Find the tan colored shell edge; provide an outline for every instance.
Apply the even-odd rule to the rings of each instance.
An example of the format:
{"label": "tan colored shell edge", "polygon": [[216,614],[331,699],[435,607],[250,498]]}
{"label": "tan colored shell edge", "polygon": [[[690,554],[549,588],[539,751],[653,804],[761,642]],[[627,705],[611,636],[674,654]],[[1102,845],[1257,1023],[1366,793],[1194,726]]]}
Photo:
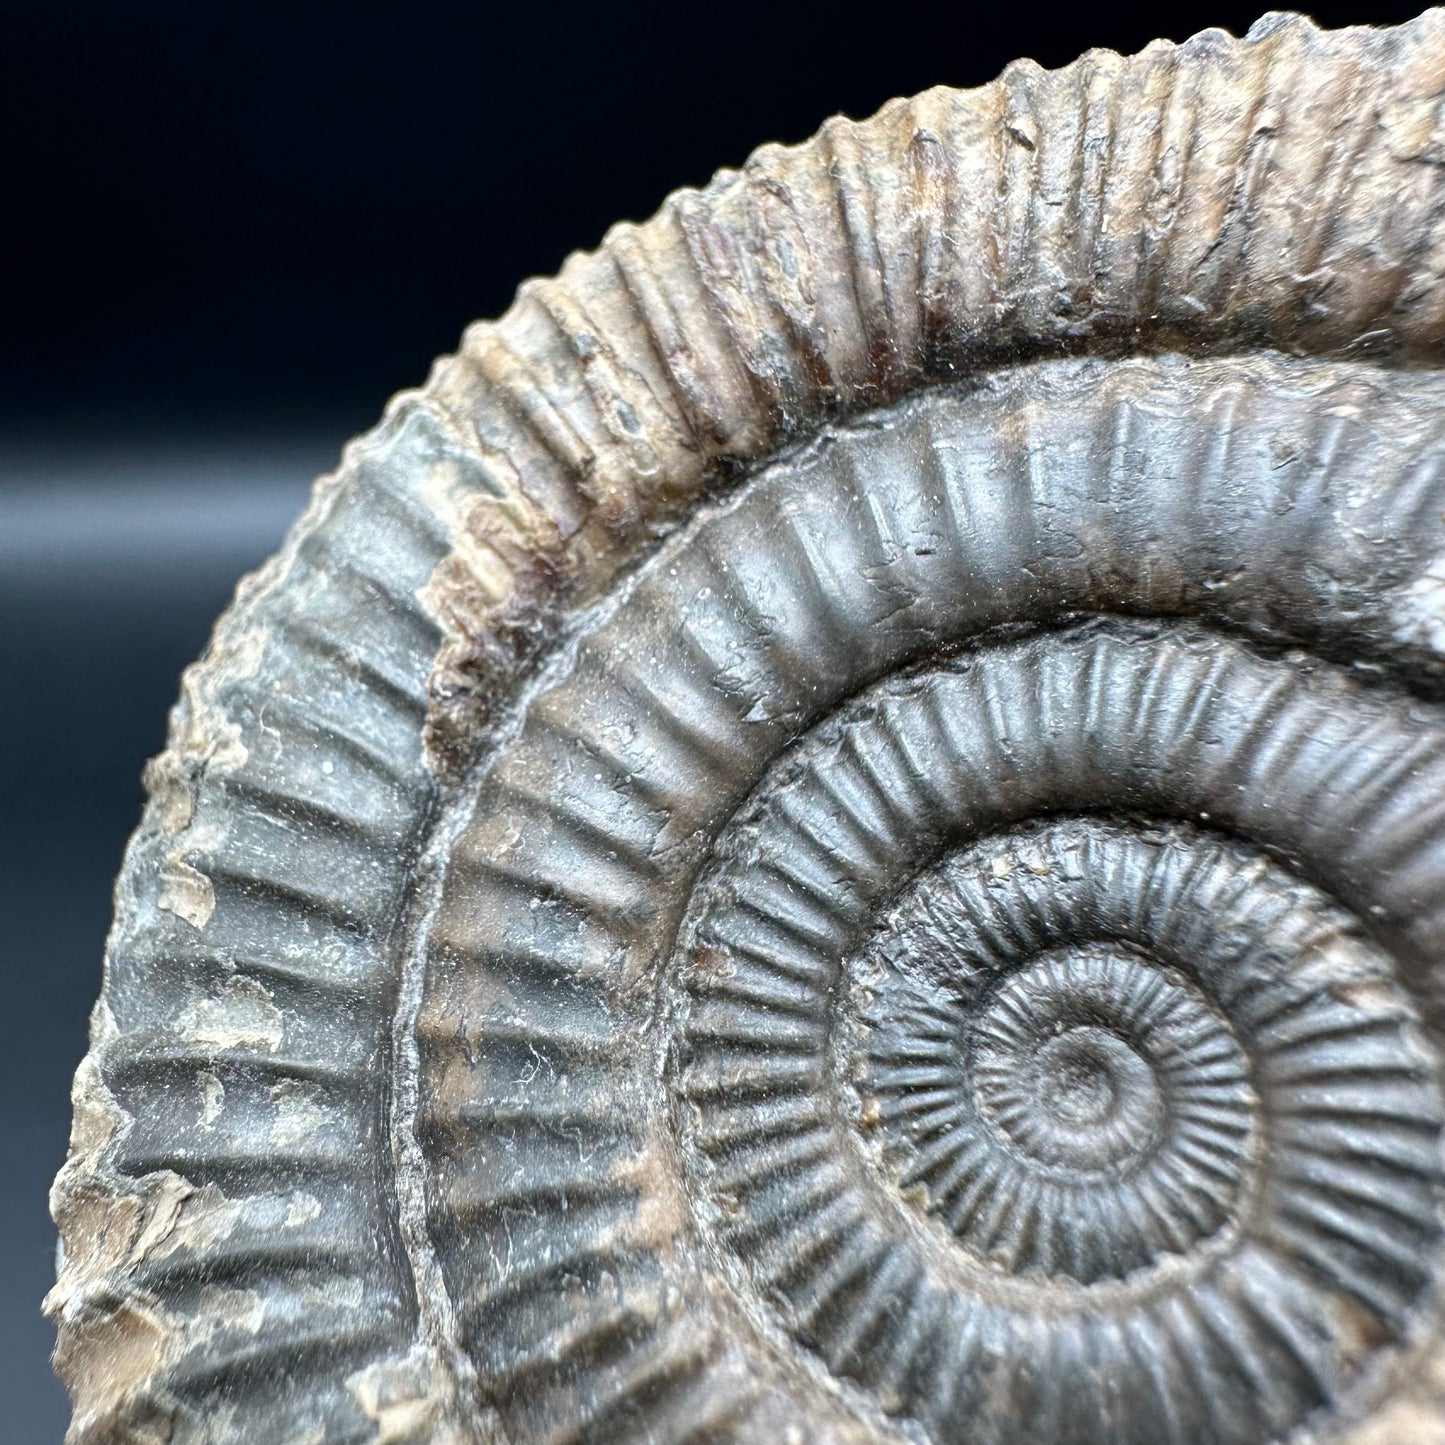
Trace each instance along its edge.
{"label": "tan colored shell edge", "polygon": [[712,487],[832,417],[1009,360],[1077,351],[1214,350],[1259,346],[1320,355],[1377,354],[1408,363],[1438,359],[1445,308],[1445,240],[1434,220],[1445,182],[1445,133],[1436,110],[1445,82],[1445,15],[1437,9],[1398,29],[1322,32],[1301,16],[1266,16],[1244,41],[1208,31],[1181,45],[1155,43],[1132,59],[1097,50],[1055,73],[1021,60],[981,90],[933,89],[857,123],[837,117],[800,147],[763,146],[738,172],[723,172],[702,192],[676,192],[648,223],[615,227],[597,252],[572,256],[555,279],[528,282],[503,318],[471,327],[457,356],[440,361],[422,394],[480,454],[498,493],[472,505],[455,550],[434,576],[431,601],[447,638],[433,676],[427,747],[434,765],[451,771],[527,656],[540,621],[570,600],[586,600],[643,543]]}

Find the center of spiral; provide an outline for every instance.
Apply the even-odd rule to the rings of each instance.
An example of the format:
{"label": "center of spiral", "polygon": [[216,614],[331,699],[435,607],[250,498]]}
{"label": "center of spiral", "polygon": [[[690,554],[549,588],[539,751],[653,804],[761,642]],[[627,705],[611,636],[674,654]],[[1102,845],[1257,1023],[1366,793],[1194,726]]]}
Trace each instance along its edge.
{"label": "center of spiral", "polygon": [[1128,1113],[1138,1112],[1139,1095],[1148,1093],[1151,1106],[1158,1108],[1158,1093],[1146,1064],[1126,1043],[1102,1029],[1087,1026],[1075,1029],[1043,1045],[1037,1053],[1038,1079],[1041,1109],[1064,1125],[1080,1130],[1107,1128]]}
{"label": "center of spiral", "polygon": [[882,1157],[907,1196],[921,1201],[973,1254],[1012,1273],[1070,1276],[1084,1282],[1126,1276],[1218,1233],[1233,1215],[1243,1189],[1255,1103],[1248,1061],[1219,1003],[1171,961],[1156,956],[1143,940],[1084,936],[977,963],[979,939],[996,935],[986,913],[963,929],[960,907],[994,908],[999,902],[995,871],[960,861],[921,882],[880,931],[870,970],[863,1097],[876,1099]]}
{"label": "center of spiral", "polygon": [[1133,1073],[1137,1087],[1148,1074],[1135,1067],[1141,1063],[1127,1046],[1104,1031],[1093,1028],[1079,1028],[1044,1045],[1037,1054],[1041,1106],[1061,1123],[1080,1128],[1104,1125],[1119,1111],[1121,1096],[1129,1085],[1124,1075]]}
{"label": "center of spiral", "polygon": [[[1120,1166],[1154,1146],[1165,1124],[1166,1102],[1144,1044],[1132,1036],[1141,1021],[1129,1011],[1127,974],[1147,964],[1097,949],[1085,956],[1051,961],[1010,978],[974,1029],[972,1065],[978,1113],[1015,1153],[1042,1166],[1083,1173]],[[1142,981],[1146,989],[1172,987],[1147,976]]]}

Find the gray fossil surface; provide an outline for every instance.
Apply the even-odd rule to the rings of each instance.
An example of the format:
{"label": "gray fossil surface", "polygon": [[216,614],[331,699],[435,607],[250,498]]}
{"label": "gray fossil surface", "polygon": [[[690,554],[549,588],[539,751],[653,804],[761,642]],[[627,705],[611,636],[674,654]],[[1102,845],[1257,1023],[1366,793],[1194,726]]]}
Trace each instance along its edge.
{"label": "gray fossil surface", "polygon": [[72,1153],[56,1184],[58,1365],[75,1401],[71,1445],[550,1441],[956,1442],[960,1445],[1429,1445],[1445,1435],[1445,14],[1395,29],[1322,32],[1296,16],[1047,72],[1021,62],[981,91],[934,90],[755,157],[523,290],[348,450],[274,560],[244,583],[184,686],[121,877],[91,1051],[77,1075]]}

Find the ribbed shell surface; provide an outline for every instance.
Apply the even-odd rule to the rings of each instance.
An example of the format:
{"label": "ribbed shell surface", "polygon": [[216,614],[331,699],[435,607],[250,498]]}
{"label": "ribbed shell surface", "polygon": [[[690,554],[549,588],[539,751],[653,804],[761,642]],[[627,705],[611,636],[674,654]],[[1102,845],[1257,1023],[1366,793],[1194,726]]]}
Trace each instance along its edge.
{"label": "ribbed shell surface", "polygon": [[1404,28],[1323,33],[1295,17],[1045,72],[1021,62],[981,91],[934,90],[752,160],[523,290],[348,451],[276,558],[244,584],[184,687],[123,872],[69,1158],[53,1194],[65,1257],[52,1299],[77,1444],[542,1440],[1301,1442],[1412,1445],[1445,1437],[1445,1172],[1445,376],[1445,18],[1433,11]]}

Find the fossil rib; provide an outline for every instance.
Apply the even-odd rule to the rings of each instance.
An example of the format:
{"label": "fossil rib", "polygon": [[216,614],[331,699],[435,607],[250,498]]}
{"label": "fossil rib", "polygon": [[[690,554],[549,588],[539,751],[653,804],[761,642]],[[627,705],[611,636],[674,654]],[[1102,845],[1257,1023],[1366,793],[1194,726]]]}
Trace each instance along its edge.
{"label": "fossil rib", "polygon": [[54,1191],[66,1260],[52,1299],[78,1442],[773,1440],[1421,1445],[1445,1432],[1441,1076],[1445,980],[1445,279],[1445,19],[1436,11],[1399,30],[1322,33],[1295,17],[1046,73],[1022,63],[979,92],[933,91],[754,159],[523,291],[349,450],[275,560],[246,583],[185,685],[121,879],[92,1051],[77,1076],[73,1151]]}

